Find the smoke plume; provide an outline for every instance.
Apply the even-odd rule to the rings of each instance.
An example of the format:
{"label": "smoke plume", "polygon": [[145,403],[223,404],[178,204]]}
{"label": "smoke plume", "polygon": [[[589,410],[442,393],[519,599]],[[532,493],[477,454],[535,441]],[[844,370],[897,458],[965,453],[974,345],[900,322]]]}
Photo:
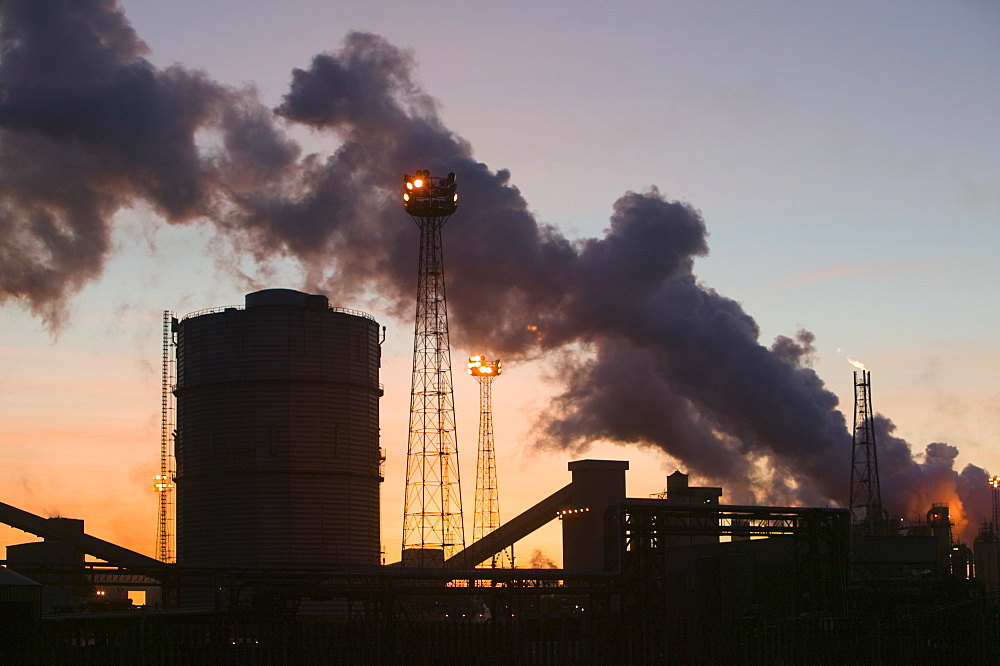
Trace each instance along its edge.
{"label": "smoke plume", "polygon": [[[441,123],[435,101],[414,82],[414,55],[373,34],[349,33],[339,51],[318,54],[306,68],[293,71],[289,90],[276,110],[265,108],[253,90],[228,87],[179,65],[159,70],[143,57],[149,53],[114,0],[0,0],[0,232],[0,301],[17,301],[56,328],[66,299],[102,273],[115,212],[140,201],[150,205],[170,224],[208,219],[243,253],[264,264],[275,257],[292,257],[302,266],[305,289],[325,291],[344,301],[376,294],[394,314],[412,317],[418,232],[400,208],[399,189],[402,172],[419,168],[458,174],[462,208],[444,229],[453,340],[509,358],[568,357],[559,379],[562,388],[538,422],[539,445],[583,452],[597,439],[661,449],[707,481],[722,484],[733,501],[791,504],[846,503],[852,434],[836,399],[809,365],[814,337],[807,330],[763,344],[756,324],[738,303],[697,282],[694,261],[709,252],[702,214],[688,204],[669,200],[656,189],[626,193],[616,201],[604,236],[575,240],[536,220],[506,171],[494,171],[474,159],[471,146]],[[959,512],[980,511],[987,494],[984,471],[972,465],[956,473],[954,447],[931,443],[919,462],[884,418],[881,422],[883,496],[889,509],[912,517],[936,501],[951,501]],[[336,141],[330,155],[306,154],[282,131],[284,124],[309,126]]]}
{"label": "smoke plume", "polygon": [[528,562],[528,568],[535,569],[554,569],[558,568],[555,562],[538,549],[534,549],[532,552]]}
{"label": "smoke plume", "polygon": [[0,1],[0,230],[5,241],[0,249],[0,301],[18,300],[53,327],[59,324],[65,298],[99,276],[108,253],[112,216],[138,199],[149,204],[169,222],[181,222],[214,214],[215,203],[222,193],[219,166],[195,141],[198,131],[213,129],[234,137],[249,135],[256,121],[267,118],[253,145],[266,147],[265,136],[277,136],[266,111],[262,115],[251,94],[220,86],[203,74],[176,67],[158,70],[142,57],[149,49],[136,35],[115,2],[107,0]]}

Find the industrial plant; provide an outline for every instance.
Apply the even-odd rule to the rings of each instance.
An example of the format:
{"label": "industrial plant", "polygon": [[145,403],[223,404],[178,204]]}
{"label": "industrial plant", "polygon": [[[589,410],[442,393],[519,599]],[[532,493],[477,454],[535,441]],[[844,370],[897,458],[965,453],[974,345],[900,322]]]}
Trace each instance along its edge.
{"label": "industrial plant", "polygon": [[[485,354],[469,358],[468,372],[480,386],[480,409],[472,539],[465,537],[441,228],[458,207],[456,176],[435,177],[422,170],[403,178],[403,207],[421,230],[402,535],[380,533],[384,452],[379,432],[380,366],[384,328],[369,314],[332,305],[326,296],[282,288],[246,293],[244,304],[163,317],[160,469],[153,475],[158,504],[155,558],[88,535],[84,517],[46,518],[0,503],[0,521],[45,540],[8,546],[0,574],[1,664],[460,664],[981,663],[1000,648],[1000,477],[992,477],[993,515],[972,545],[956,542],[947,504],[927,506],[925,520],[903,521],[884,510],[881,497],[869,371],[857,372],[851,470],[829,470],[842,476],[848,507],[762,506],[724,503],[726,488],[694,485],[685,470],[676,470],[641,498],[626,495],[627,460],[574,459],[533,505],[510,518],[500,513],[503,479],[496,468],[491,395],[504,366]],[[563,568],[516,568],[513,553],[519,541],[553,520],[561,523]],[[400,561],[382,563],[382,542],[401,538]]]}

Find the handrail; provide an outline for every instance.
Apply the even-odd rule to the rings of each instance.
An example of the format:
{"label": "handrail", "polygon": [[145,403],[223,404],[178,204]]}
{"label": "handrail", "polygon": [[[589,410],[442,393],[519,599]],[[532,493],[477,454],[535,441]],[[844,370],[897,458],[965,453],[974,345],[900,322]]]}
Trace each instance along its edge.
{"label": "handrail", "polygon": [[226,310],[235,309],[240,310],[245,309],[245,305],[231,305],[229,306],[223,306],[212,308],[203,309],[187,314],[181,318],[182,321],[187,319],[209,314],[224,312]]}
{"label": "handrail", "polygon": [[[182,321],[192,318],[209,314],[221,313],[227,310],[244,310],[246,305],[230,305],[204,309],[187,314],[181,318]],[[327,309],[336,312],[348,314],[368,319],[372,321],[376,321],[373,315],[359,310],[329,305]]]}

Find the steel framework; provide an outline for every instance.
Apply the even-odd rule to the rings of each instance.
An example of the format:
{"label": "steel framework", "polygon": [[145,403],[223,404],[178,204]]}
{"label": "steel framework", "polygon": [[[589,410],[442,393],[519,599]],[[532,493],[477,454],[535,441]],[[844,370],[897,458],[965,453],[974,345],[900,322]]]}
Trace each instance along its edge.
{"label": "steel framework", "polygon": [[[678,537],[728,537],[734,541],[776,537],[792,539],[794,555],[792,570],[787,573],[793,578],[797,592],[796,606],[802,611],[842,610],[846,601],[849,560],[849,513],[843,509],[693,504],[676,504],[654,499],[629,499],[608,510],[605,529],[608,558],[627,576],[639,576],[646,590],[641,594],[652,593],[663,578],[663,567],[668,553]],[[661,594],[667,595],[670,590],[660,589]]]}
{"label": "steel framework", "polygon": [[404,176],[404,206],[420,230],[420,245],[413,357],[402,546],[404,565],[443,566],[443,560],[465,547],[465,540],[455,419],[441,229],[457,206],[454,173],[445,178],[434,178],[424,171],[412,178]]}
{"label": "steel framework", "polygon": [[175,382],[174,371],[175,364],[173,350],[175,346],[174,330],[176,319],[171,311],[163,311],[163,339],[161,385],[160,469],[154,480],[153,486],[158,495],[157,550],[157,559],[166,563],[174,562],[173,542],[174,540],[173,529],[174,520],[172,499],[174,474],[172,462],[172,442],[174,430],[175,410],[172,390]]}
{"label": "steel framework", "polygon": [[861,370],[860,380],[856,370],[854,374],[855,388],[855,417],[852,450],[852,463],[850,493],[850,507],[852,514],[852,521],[859,533],[871,535],[882,535],[886,533],[886,521],[882,507],[871,397],[870,374],[867,370]]}
{"label": "steel framework", "polygon": [[991,476],[988,481],[992,492],[992,516],[991,529],[993,534],[1000,534],[1000,476]]}
{"label": "steel framework", "polygon": [[[497,537],[496,532],[500,525],[499,499],[492,414],[492,383],[503,372],[500,360],[486,361],[482,355],[469,357],[469,372],[480,385],[480,415],[474,512],[473,541],[486,540],[492,547]],[[513,566],[513,546],[503,549],[493,555],[488,562],[483,562],[478,566],[494,568],[509,568]]]}

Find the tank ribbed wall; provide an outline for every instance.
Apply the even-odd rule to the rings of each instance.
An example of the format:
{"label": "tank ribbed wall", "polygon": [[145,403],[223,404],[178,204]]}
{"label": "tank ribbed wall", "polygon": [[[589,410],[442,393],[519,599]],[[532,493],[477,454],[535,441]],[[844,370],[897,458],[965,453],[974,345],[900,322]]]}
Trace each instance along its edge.
{"label": "tank ribbed wall", "polygon": [[378,324],[368,317],[329,309],[326,298],[288,290],[268,290],[247,295],[247,307],[189,317],[179,322],[177,354],[177,478],[177,562],[192,565],[273,565],[372,566],[380,564],[378,415],[380,350]]}

